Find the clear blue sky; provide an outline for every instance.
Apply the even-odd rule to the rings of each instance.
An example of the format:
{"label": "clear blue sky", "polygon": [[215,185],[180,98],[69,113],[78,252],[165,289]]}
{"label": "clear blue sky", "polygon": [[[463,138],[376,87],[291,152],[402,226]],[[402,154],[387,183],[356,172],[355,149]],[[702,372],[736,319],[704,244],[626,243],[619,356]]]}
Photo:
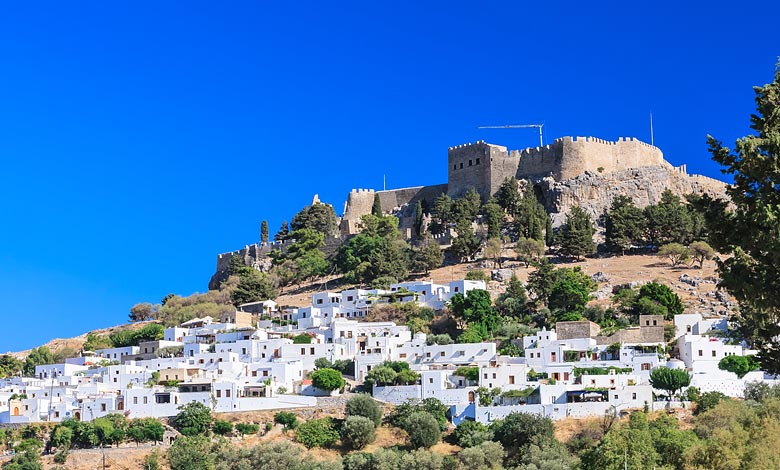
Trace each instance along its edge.
{"label": "clear blue sky", "polygon": [[649,140],[649,112],[654,112],[656,141],[672,164],[688,163],[689,172],[720,175],[705,149],[707,132],[729,142],[748,131],[748,115],[753,109],[753,86],[770,81],[780,48],[776,29],[780,8],[776,2],[619,2],[598,5],[591,2],[360,2],[332,5],[327,2],[185,2],[13,2],[4,5],[0,20],[0,228],[0,312],[3,324],[0,351],[15,350],[126,321],[129,307],[140,300],[156,302],[168,292],[186,294],[205,290],[218,254],[258,240],[260,220],[268,218],[272,233],[317,194],[340,211],[350,188],[381,188],[384,174],[389,188],[446,182],[446,147],[480,139],[517,148],[536,144],[534,131],[477,131],[476,125],[545,122],[546,138],[583,134],[611,139],[627,135]]}

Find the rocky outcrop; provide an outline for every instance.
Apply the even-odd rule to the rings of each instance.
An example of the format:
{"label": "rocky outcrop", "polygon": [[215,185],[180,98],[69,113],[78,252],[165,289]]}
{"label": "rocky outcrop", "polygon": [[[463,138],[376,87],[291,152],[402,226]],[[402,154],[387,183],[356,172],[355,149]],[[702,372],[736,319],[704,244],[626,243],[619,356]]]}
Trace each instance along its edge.
{"label": "rocky outcrop", "polygon": [[555,227],[560,226],[565,220],[566,213],[574,206],[580,206],[597,221],[609,208],[614,198],[622,195],[631,197],[636,205],[641,208],[658,202],[666,188],[682,198],[687,194],[709,194],[713,196],[725,197],[726,183],[700,175],[690,175],[685,172],[685,167],[676,168],[670,165],[658,165],[605,173],[587,171],[573,179],[558,181],[549,176],[533,182],[538,197],[551,216]]}

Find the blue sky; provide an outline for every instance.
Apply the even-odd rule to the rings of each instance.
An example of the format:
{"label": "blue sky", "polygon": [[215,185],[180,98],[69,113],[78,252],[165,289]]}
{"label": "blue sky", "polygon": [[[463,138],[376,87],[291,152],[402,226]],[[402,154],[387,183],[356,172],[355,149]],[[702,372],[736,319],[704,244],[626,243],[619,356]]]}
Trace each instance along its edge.
{"label": "blue sky", "polygon": [[649,141],[649,112],[654,114],[656,143],[673,164],[688,163],[689,172],[720,176],[704,145],[707,132],[729,143],[748,131],[748,115],[754,110],[752,86],[770,82],[780,49],[774,26],[780,18],[780,6],[771,2],[709,2],[696,5],[690,2],[353,2],[184,2],[15,2],[4,5],[0,20],[0,307],[4,327],[0,351],[16,350],[126,321],[129,307],[140,301],[156,302],[168,292],[186,294],[205,290],[218,254],[258,240],[260,220],[268,219],[272,233],[317,194],[340,211],[350,188],[381,188],[384,174],[389,188],[446,182],[446,147],[480,139],[517,148],[536,145],[535,131],[478,131],[476,125],[545,122],[545,139],[569,135],[589,135],[609,139],[630,135]]}

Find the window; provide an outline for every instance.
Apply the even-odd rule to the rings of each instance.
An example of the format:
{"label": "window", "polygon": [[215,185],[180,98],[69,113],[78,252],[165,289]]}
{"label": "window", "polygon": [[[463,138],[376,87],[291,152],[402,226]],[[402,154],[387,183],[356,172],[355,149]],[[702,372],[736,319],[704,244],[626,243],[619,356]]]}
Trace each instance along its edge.
{"label": "window", "polygon": [[515,376],[511,375],[509,377],[509,384],[511,385],[515,383]]}
{"label": "window", "polygon": [[301,348],[301,355],[305,355],[305,348]]}
{"label": "window", "polygon": [[317,304],[321,304],[323,303],[323,299],[317,299]]}
{"label": "window", "polygon": [[316,348],[312,347],[310,349],[310,354],[313,355],[315,354],[315,349]]}
{"label": "window", "polygon": [[262,374],[263,377],[267,377],[268,375],[268,371],[266,370],[264,370]]}
{"label": "window", "polygon": [[457,292],[455,293],[459,292],[459,287],[456,286],[454,289],[454,292]]}
{"label": "window", "polygon": [[468,166],[472,166],[472,160],[469,160],[468,165]]}
{"label": "window", "polygon": [[231,390],[226,388],[225,393],[226,398],[230,398],[231,396]]}
{"label": "window", "polygon": [[657,326],[657,320],[653,320],[653,326]]}
{"label": "window", "polygon": [[712,352],[712,357],[716,357],[717,355],[717,353],[714,349]]}
{"label": "window", "polygon": [[637,395],[636,393],[632,393],[632,399],[635,400],[637,399]]}
{"label": "window", "polygon": [[445,357],[445,352],[443,351],[440,352],[440,357]]}
{"label": "window", "polygon": [[353,296],[348,296],[347,299],[347,301],[351,301],[353,300]]}
{"label": "window", "polygon": [[143,404],[147,404],[148,402],[148,397],[144,396],[146,397],[143,397]]}
{"label": "window", "polygon": [[453,169],[456,170],[457,168],[457,164],[455,164]]}
{"label": "window", "polygon": [[403,359],[407,357],[407,354],[405,353],[401,353],[399,356],[399,358]]}
{"label": "window", "polygon": [[221,390],[216,390],[216,396],[217,398],[221,398]]}
{"label": "window", "polygon": [[616,395],[618,394],[614,395],[614,399],[617,400],[618,399],[618,395]]}
{"label": "window", "polygon": [[257,377],[257,370],[253,370],[252,373],[252,377]]}
{"label": "window", "polygon": [[133,397],[133,404],[136,405],[138,404],[138,397]]}
{"label": "window", "polygon": [[433,384],[433,378],[429,378],[429,383],[432,384]]}
{"label": "window", "polygon": [[699,349],[698,354],[700,357],[703,356],[703,352],[704,351],[700,350]]}
{"label": "window", "polygon": [[463,163],[460,163],[460,169],[463,169]]}
{"label": "window", "polygon": [[477,158],[476,161],[476,165],[479,165],[480,163],[480,158]]}
{"label": "window", "polygon": [[484,373],[484,379],[487,379],[488,378],[488,374],[486,373]]}

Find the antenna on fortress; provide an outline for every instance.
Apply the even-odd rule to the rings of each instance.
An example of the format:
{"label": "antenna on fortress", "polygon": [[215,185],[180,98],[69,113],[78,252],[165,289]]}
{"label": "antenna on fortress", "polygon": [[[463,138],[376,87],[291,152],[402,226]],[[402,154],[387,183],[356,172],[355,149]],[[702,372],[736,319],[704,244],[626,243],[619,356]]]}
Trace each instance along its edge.
{"label": "antenna on fortress", "polygon": [[478,126],[478,129],[507,129],[530,128],[539,128],[540,146],[544,146],[543,141],[543,129],[544,123],[539,124],[515,125],[484,126]]}
{"label": "antenna on fortress", "polygon": [[654,145],[654,140],[653,121],[652,112],[650,112],[650,127],[651,141],[651,145]]}

